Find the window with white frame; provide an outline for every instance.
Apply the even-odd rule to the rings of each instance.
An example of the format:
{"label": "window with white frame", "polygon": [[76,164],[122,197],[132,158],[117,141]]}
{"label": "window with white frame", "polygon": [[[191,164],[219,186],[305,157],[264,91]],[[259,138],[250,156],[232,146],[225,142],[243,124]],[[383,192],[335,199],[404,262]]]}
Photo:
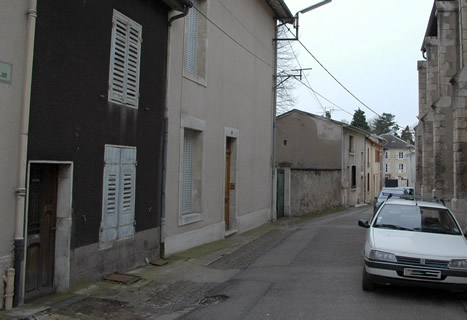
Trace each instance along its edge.
{"label": "window with white frame", "polygon": [[193,8],[190,9],[186,18],[185,37],[185,74],[193,78],[198,81],[205,81],[206,75],[206,52],[207,34],[206,7],[206,0],[193,0]]}
{"label": "window with white frame", "polygon": [[108,100],[114,102],[136,108],[138,107],[139,95],[140,59],[141,54],[142,32],[142,26],[114,9],[113,14],[113,22],[111,40],[111,52],[110,63]]}
{"label": "window with white frame", "polygon": [[390,152],[389,151],[385,151],[385,159],[390,159]]}
{"label": "window with white frame", "polygon": [[100,240],[103,242],[130,237],[134,235],[135,192],[136,182],[136,147],[108,146],[106,145],[104,158],[103,199],[102,219]]}
{"label": "window with white frame", "polygon": [[390,173],[390,166],[387,162],[385,165],[385,173]]}
{"label": "window with white frame", "polygon": [[199,213],[201,210],[202,188],[202,133],[203,132],[186,128],[184,129],[183,144],[182,171],[181,200],[181,214],[184,215],[194,213]]}
{"label": "window with white frame", "polygon": [[397,152],[397,159],[404,159],[404,152]]}
{"label": "window with white frame", "polygon": [[406,167],[403,163],[399,163],[401,164],[398,164],[398,173],[405,173],[406,171]]}

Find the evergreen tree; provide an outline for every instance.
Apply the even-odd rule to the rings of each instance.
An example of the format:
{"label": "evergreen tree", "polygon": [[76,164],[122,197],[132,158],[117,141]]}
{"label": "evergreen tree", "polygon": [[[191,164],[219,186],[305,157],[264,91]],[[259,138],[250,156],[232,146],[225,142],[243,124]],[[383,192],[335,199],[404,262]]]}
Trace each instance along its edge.
{"label": "evergreen tree", "polygon": [[401,139],[413,145],[414,145],[414,142],[412,133],[408,125],[407,125],[405,129],[401,132]]}
{"label": "evergreen tree", "polygon": [[383,113],[383,115],[373,120],[372,125],[372,132],[377,135],[378,135],[391,133],[398,137],[398,132],[400,129],[396,122],[394,121],[395,116],[389,113]]}
{"label": "evergreen tree", "polygon": [[359,108],[359,109],[355,111],[351,124],[352,126],[360,128],[366,131],[370,131],[370,127],[366,119],[365,112],[363,111]]}

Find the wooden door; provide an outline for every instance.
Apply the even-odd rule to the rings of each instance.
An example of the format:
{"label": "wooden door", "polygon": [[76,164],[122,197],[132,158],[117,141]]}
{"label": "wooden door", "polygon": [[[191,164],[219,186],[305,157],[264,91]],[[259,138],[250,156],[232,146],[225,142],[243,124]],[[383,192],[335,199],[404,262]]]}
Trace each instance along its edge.
{"label": "wooden door", "polygon": [[32,164],[31,169],[29,187],[28,218],[26,246],[26,269],[25,300],[27,301],[53,292],[55,241],[57,196],[57,189],[58,167],[55,165],[41,164]]}
{"label": "wooden door", "polygon": [[226,152],[225,175],[225,206],[224,210],[225,216],[225,229],[228,230],[230,229],[230,186],[231,180],[230,182],[231,162],[232,144],[232,140],[231,138],[227,138],[226,143]]}

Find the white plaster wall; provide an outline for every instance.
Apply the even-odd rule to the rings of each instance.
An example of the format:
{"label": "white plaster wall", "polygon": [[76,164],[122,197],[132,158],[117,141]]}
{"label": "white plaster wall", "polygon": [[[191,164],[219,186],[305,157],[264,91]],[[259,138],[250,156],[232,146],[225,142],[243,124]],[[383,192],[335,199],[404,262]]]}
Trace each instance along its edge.
{"label": "white plaster wall", "polygon": [[[15,223],[15,205],[16,201],[15,192],[17,184],[18,158],[20,115],[22,98],[24,54],[27,0],[0,0],[0,61],[12,64],[12,79],[11,83],[0,82],[0,208],[0,276],[4,274],[5,268],[12,265],[13,246]],[[3,297],[3,281],[0,281],[0,293]]]}
{"label": "white plaster wall", "polygon": [[[275,22],[272,18],[272,12],[265,2],[260,0],[246,0],[236,1],[218,0],[214,1],[208,0],[207,16],[226,33],[221,31],[211,23],[207,23],[207,75],[205,84],[197,83],[183,76],[184,54],[184,19],[175,20],[169,30],[169,54],[167,108],[169,123],[166,200],[166,212],[164,230],[166,253],[186,249],[187,244],[192,246],[215,240],[224,236],[223,232],[219,232],[218,226],[224,223],[225,127],[238,130],[237,144],[236,209],[231,215],[236,215],[238,231],[244,231],[267,222],[270,218],[272,198],[272,112],[274,57],[273,43]],[[181,118],[183,114],[206,122],[203,132],[203,205],[200,222],[179,226],[179,196],[181,131]],[[216,230],[212,236],[206,237],[205,231],[212,228]]]}

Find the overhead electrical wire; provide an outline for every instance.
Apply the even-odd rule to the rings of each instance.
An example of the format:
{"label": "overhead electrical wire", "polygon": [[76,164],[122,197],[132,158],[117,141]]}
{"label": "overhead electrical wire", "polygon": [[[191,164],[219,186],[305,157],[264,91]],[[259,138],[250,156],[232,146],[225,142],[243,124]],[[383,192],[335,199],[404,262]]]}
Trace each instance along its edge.
{"label": "overhead electrical wire", "polygon": [[[288,41],[288,43],[295,58],[295,59],[301,70],[303,69],[294,50],[292,45],[290,41]],[[326,110],[319,99],[318,98],[315,93],[314,90],[311,89],[311,91],[313,94],[315,99],[324,111],[326,111]],[[308,84],[307,88],[311,88],[311,85],[305,73],[304,76],[304,77],[306,81]],[[301,79],[300,82],[302,82]]]}
{"label": "overhead electrical wire", "polygon": [[305,83],[301,81],[299,82],[301,83],[315,94],[319,96],[325,100],[339,109],[344,112],[350,115],[351,116],[353,116],[353,114],[339,106],[328,99],[316,91],[310,86],[309,86]]}
{"label": "overhead electrical wire", "polygon": [[[381,117],[381,115],[379,114],[362,101],[345,86],[325,67],[299,39],[297,38],[296,40],[319,65],[347,92],[362,105],[375,114],[379,117]],[[289,27],[286,24],[285,26],[291,34],[293,34]]]}
{"label": "overhead electrical wire", "polygon": [[220,27],[214,22],[210,19],[200,10],[194,6],[191,8],[193,8],[202,16],[220,31],[243,49],[251,55],[261,61],[268,66],[273,67],[271,63],[264,60],[258,56],[253,52],[247,48],[238,41],[235,39]]}

